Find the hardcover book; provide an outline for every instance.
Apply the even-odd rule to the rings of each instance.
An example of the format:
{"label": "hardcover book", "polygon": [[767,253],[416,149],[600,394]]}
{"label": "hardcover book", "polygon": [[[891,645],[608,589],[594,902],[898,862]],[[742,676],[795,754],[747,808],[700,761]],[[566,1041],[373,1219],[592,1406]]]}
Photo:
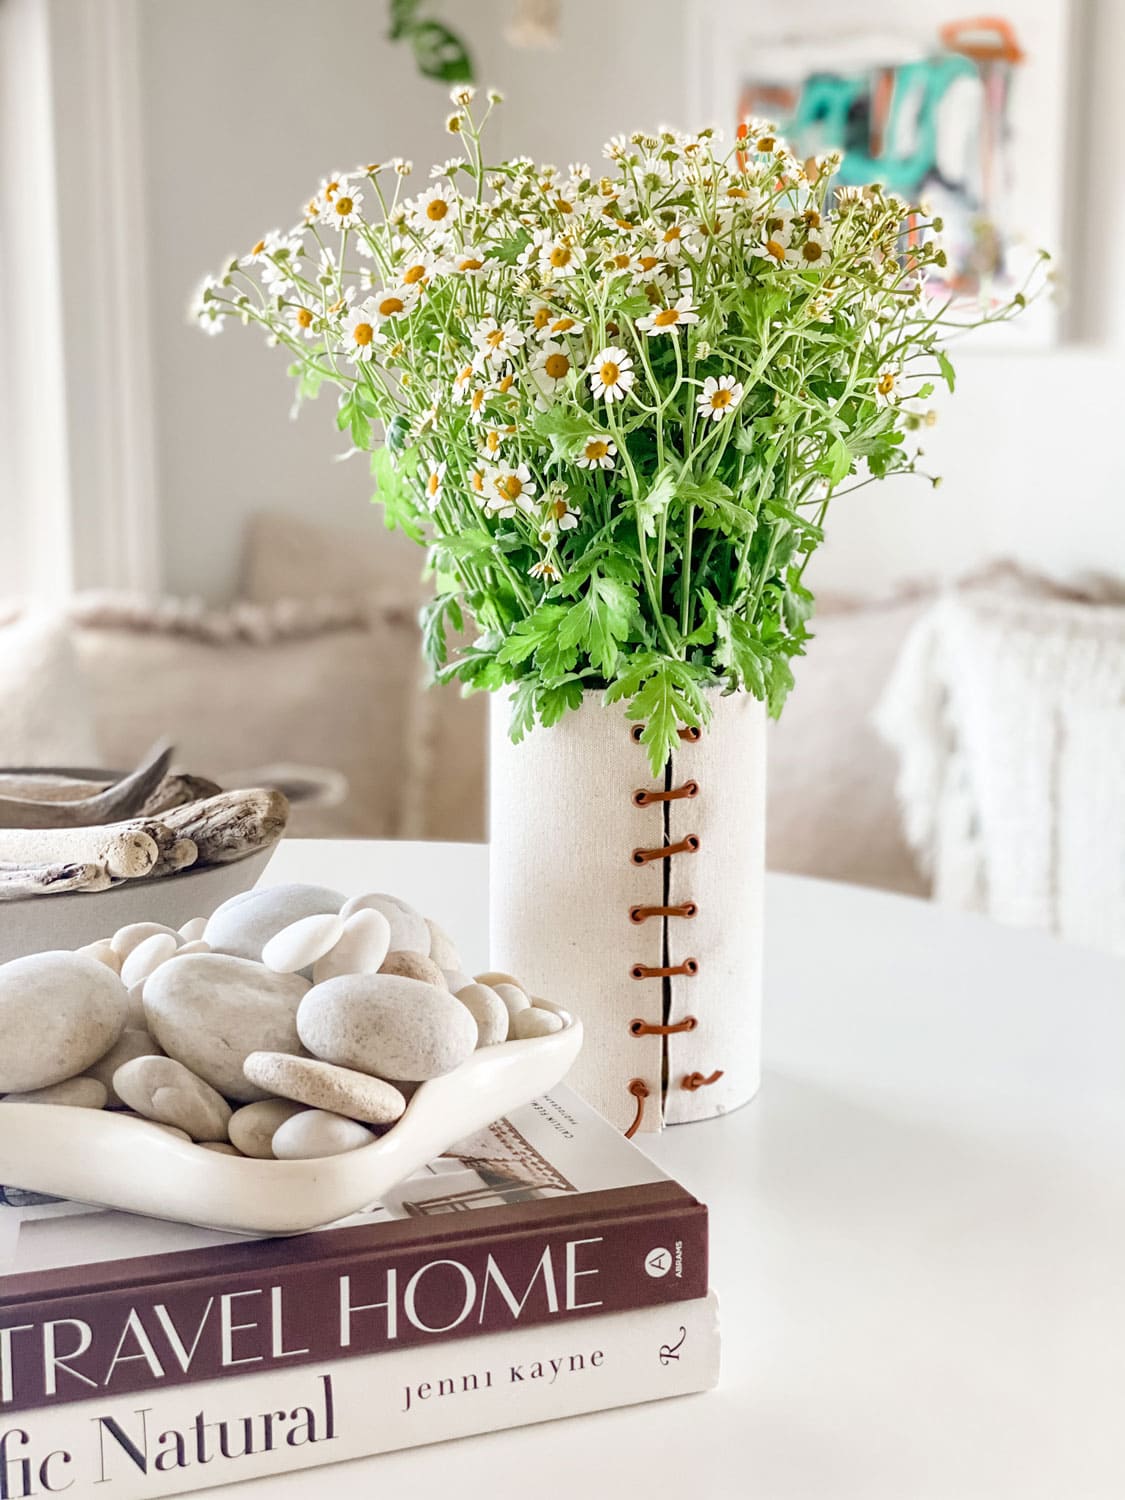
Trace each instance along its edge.
{"label": "hardcover book", "polygon": [[568,1090],[561,1087],[458,1145],[372,1208],[321,1232],[288,1238],[249,1239],[63,1202],[43,1201],[12,1187],[0,1192],[0,1425],[8,1415],[67,1403],[114,1402],[196,1382],[275,1373],[295,1389],[303,1366],[344,1380],[344,1365],[426,1346],[483,1335],[506,1334],[698,1300],[707,1293],[707,1210]]}

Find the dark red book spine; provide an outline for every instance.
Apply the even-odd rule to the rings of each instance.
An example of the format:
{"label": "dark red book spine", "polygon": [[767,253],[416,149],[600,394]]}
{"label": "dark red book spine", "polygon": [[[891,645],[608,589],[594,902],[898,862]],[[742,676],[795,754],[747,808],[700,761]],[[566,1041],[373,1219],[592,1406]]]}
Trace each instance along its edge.
{"label": "dark red book spine", "polygon": [[702,1297],[708,1289],[707,1210],[674,1182],[658,1183],[430,1218],[351,1227],[288,1239],[265,1240],[0,1278],[0,1415],[50,1405],[374,1353],[431,1342]]}

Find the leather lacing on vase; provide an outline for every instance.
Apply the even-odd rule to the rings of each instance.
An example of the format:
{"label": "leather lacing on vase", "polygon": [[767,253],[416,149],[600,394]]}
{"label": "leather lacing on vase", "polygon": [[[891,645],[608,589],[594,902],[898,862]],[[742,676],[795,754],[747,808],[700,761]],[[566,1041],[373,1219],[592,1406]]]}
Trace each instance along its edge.
{"label": "leather lacing on vase", "polygon": [[[676,964],[669,963],[667,929],[665,925],[663,963],[656,965],[634,963],[630,968],[630,976],[637,981],[661,979],[664,1020],[658,1023],[635,1017],[628,1026],[632,1037],[658,1036],[664,1037],[694,1031],[699,1024],[696,1017],[688,1016],[674,1023],[667,1020],[671,1002],[670,981],[673,977],[695,977],[700,967],[698,960],[691,956]],[[692,920],[698,913],[698,905],[692,900],[676,903],[669,903],[670,861],[677,856],[697,853],[702,845],[699,836],[693,833],[674,843],[667,842],[656,848],[637,847],[630,854],[630,861],[639,868],[658,861],[664,862],[664,904],[630,906],[628,915],[631,922],[640,925],[651,918]],[[668,805],[674,801],[694,799],[700,792],[699,782],[691,778],[678,787],[640,788],[631,793],[633,805],[642,809],[655,805],[663,807],[666,833],[668,826]],[[642,1126],[647,1101],[653,1092],[642,1078],[633,1078],[627,1086],[628,1093],[637,1101],[634,1118],[625,1133],[631,1139]],[[723,1076],[722,1070],[714,1070],[709,1076],[695,1071],[684,1076],[679,1085],[688,1092],[714,1083]],[[684,743],[697,743],[701,737],[701,730],[695,726],[683,726],[676,732]],[[645,726],[638,724],[631,727],[631,737],[636,744],[641,742]]]}

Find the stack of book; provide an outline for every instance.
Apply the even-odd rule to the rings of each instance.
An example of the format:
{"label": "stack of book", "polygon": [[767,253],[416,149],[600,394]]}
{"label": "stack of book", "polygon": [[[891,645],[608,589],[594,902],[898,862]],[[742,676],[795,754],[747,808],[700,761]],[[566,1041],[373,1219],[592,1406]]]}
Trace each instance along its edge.
{"label": "stack of book", "polygon": [[288,1239],[251,1240],[0,1190],[0,1498],[10,1500],[59,1492],[137,1500],[706,1389],[718,1380],[719,1344],[715,1300],[708,1295],[707,1210],[570,1092],[562,1087],[458,1145],[372,1210],[321,1232]]}

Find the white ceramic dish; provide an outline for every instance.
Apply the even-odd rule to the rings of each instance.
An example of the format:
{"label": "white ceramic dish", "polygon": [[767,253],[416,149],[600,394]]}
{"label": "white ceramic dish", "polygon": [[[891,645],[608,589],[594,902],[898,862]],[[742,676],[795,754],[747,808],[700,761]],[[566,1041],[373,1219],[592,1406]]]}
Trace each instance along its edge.
{"label": "white ceramic dish", "polygon": [[132,1117],[78,1108],[29,1104],[0,1104],[0,1183],[131,1212],[230,1231],[261,1235],[299,1233],[319,1228],[369,1207],[448,1147],[557,1085],[570,1069],[582,1045],[582,1025],[578,1022],[547,1037],[481,1048],[453,1072],[420,1086],[395,1128],[368,1146],[339,1156],[309,1161],[282,1162],[235,1158],[178,1140]]}
{"label": "white ceramic dish", "polygon": [[38,896],[0,903],[0,963],[47,950],[74,949],[111,935],[121,927],[137,921],[155,921],[176,929],[195,915],[208,917],[227,899],[253,887],[276,851],[276,844],[231,864],[192,868],[158,879],[127,881],[106,891]]}

